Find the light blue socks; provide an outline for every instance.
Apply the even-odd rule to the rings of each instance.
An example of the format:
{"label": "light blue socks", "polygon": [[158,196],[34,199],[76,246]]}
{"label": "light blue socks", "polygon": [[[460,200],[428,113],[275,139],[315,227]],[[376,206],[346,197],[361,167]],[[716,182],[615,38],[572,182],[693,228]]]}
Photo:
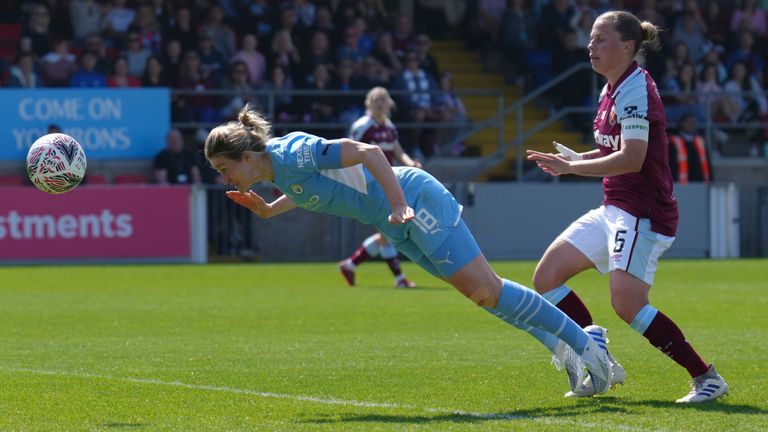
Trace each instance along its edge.
{"label": "light blue socks", "polygon": [[[532,335],[553,353],[559,338],[581,355],[588,341],[588,336],[581,327],[546,299],[533,290],[511,281],[504,279],[498,303],[495,308],[485,308],[491,313],[508,323]],[[570,290],[564,286],[549,292],[564,297]],[[565,288],[565,292],[563,293],[561,288]]]}

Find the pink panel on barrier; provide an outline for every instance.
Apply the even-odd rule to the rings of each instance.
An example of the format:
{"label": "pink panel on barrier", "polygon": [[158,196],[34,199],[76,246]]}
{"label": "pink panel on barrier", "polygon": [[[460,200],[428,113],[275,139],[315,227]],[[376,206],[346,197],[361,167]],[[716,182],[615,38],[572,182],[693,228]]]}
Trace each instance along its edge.
{"label": "pink panel on barrier", "polygon": [[188,187],[151,187],[143,186],[114,188],[98,186],[90,186],[86,188],[79,188],[62,195],[47,195],[31,187],[14,187],[0,188],[0,260],[13,260],[28,261],[38,259],[88,259],[176,257],[183,258],[190,256],[190,191]]}

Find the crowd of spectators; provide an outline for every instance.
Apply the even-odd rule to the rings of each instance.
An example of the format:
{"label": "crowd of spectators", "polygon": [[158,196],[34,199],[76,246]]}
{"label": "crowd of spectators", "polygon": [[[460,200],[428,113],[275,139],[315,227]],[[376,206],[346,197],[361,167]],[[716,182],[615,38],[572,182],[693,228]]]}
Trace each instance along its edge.
{"label": "crowd of spectators", "polygon": [[[12,56],[7,56],[5,67],[0,66],[0,85],[6,87],[168,87],[179,90],[172,98],[172,118],[173,122],[210,124],[232,119],[246,101],[273,117],[276,122],[307,123],[330,122],[349,124],[364,113],[363,99],[366,91],[375,86],[385,86],[394,92],[398,103],[397,122],[444,121],[455,113],[440,107],[451,98],[438,94],[442,74],[430,50],[430,36],[413,32],[413,19],[397,12],[397,1],[377,0],[221,0],[217,1],[109,0],[43,0],[35,2],[1,2],[2,22],[21,25],[22,31]],[[429,141],[418,129],[406,129],[403,138],[407,146],[421,147],[428,157],[434,150],[435,133]],[[326,96],[262,92],[257,90],[331,90]],[[230,93],[202,93],[206,90],[230,90]],[[412,96],[398,94],[397,90],[412,91]]]}
{"label": "crowd of spectators", "polygon": [[[746,139],[756,144],[767,140],[768,106],[766,99],[766,56],[768,52],[768,25],[766,21],[768,2],[759,0],[558,0],[541,1],[519,0],[479,0],[469,44],[486,54],[502,51],[505,58],[519,61],[505,61],[505,70],[508,80],[529,87],[538,85],[572,66],[587,59],[590,28],[596,17],[608,9],[628,10],[662,28],[660,49],[649,54],[645,65],[660,87],[665,103],[668,124],[673,130],[683,117],[692,116],[700,126],[710,119],[724,129],[717,129],[716,136],[725,141],[729,134],[738,134],[746,122],[754,126],[746,129]],[[590,87],[583,84],[589,80],[582,75],[576,75],[557,86],[551,94],[555,106],[593,104]]]}

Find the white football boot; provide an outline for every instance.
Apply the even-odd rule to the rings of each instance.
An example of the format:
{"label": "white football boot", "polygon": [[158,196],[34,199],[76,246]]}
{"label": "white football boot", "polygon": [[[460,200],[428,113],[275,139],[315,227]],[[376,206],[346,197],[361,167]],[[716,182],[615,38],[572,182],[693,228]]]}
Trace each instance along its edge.
{"label": "white football boot", "polygon": [[[589,379],[585,380],[591,383],[595,394],[601,394],[606,393],[609,389],[613,379],[613,371],[612,364],[608,355],[607,348],[606,329],[596,325],[591,325],[584,328],[589,336],[588,342],[581,357],[589,374]],[[583,382],[574,389],[574,393],[581,393],[585,384]]]}
{"label": "white football boot", "polygon": [[721,375],[719,375],[712,364],[711,364],[707,373],[692,380],[691,385],[691,391],[685,396],[675,401],[678,403],[699,403],[713,400],[721,396],[729,393],[729,386]]}
{"label": "white football boot", "polygon": [[587,378],[587,373],[581,357],[568,345],[564,341],[559,340],[555,348],[555,352],[552,358],[552,363],[558,371],[565,369],[568,377],[570,390],[573,391]]}
{"label": "white football boot", "polygon": [[[610,387],[612,389],[617,385],[623,385],[626,380],[626,371],[615,359],[608,351],[608,356],[612,366],[613,376]],[[589,378],[587,378],[582,381],[582,386],[577,390],[574,388],[565,394],[565,397],[590,397],[595,395],[596,393]]]}

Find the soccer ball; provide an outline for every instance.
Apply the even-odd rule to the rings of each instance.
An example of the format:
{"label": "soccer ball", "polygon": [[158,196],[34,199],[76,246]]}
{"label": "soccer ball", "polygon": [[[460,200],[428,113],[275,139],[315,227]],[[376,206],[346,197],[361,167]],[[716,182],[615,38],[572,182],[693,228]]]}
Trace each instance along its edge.
{"label": "soccer ball", "polygon": [[60,133],[51,133],[43,136],[36,140],[30,148],[26,158],[28,176],[32,182],[39,190],[51,194],[59,194],[67,192],[77,186],[82,180],[85,174],[87,164],[85,154],[81,146],[75,139],[68,135]]}

